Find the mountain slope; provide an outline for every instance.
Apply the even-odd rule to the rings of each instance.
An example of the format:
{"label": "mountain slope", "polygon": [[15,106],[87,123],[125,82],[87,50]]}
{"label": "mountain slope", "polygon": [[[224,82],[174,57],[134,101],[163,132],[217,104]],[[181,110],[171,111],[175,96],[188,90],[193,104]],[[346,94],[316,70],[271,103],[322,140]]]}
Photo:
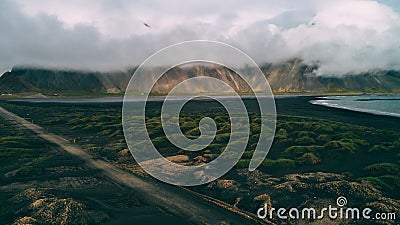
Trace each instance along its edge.
{"label": "mountain slope", "polygon": [[2,76],[0,78],[0,92],[5,93],[44,92],[42,93],[52,92],[61,92],[65,91],[72,92],[101,93],[118,93],[124,91],[129,80],[129,76],[122,72],[108,73],[89,72],[81,71],[73,71],[53,70],[37,68],[14,68],[11,72],[7,72]]}
{"label": "mountain slope", "polygon": [[276,92],[284,93],[287,92],[400,92],[400,71],[378,71],[355,75],[348,75],[327,77],[323,76],[317,76],[313,73],[318,67],[315,65],[310,65],[304,64],[300,59],[294,59],[278,65],[268,64],[262,66],[261,69],[266,76],[272,88]]}
{"label": "mountain slope", "polygon": [[[314,92],[375,92],[379,93],[390,92],[400,92],[400,71],[377,71],[355,75],[348,75],[329,77],[315,75],[315,71],[318,69],[318,65],[307,65],[298,59],[294,59],[278,64],[265,64],[260,67],[267,78],[272,88],[275,93]],[[134,70],[122,72],[104,73],[95,72],[55,70],[32,68],[15,68],[10,72],[6,72],[0,79],[0,93],[22,93],[26,92],[43,93],[61,92],[78,93],[123,93]],[[152,90],[153,92],[162,94],[167,93],[175,86],[179,83],[190,78],[200,76],[209,76],[217,78],[229,84],[238,92],[249,92],[249,87],[236,73],[229,69],[218,65],[209,65],[195,64],[190,66],[186,65],[173,68],[157,81]],[[143,77],[143,84],[148,85],[155,83],[149,76]],[[202,92],[200,85],[199,87],[191,87],[190,91]],[[153,74],[163,70],[157,68],[147,72]],[[209,87],[214,87],[215,84],[209,82]]]}
{"label": "mountain slope", "polygon": [[35,92],[40,90],[36,88],[18,76],[14,76],[11,72],[7,72],[1,77],[0,78],[0,89],[2,93],[11,93],[30,92]]}

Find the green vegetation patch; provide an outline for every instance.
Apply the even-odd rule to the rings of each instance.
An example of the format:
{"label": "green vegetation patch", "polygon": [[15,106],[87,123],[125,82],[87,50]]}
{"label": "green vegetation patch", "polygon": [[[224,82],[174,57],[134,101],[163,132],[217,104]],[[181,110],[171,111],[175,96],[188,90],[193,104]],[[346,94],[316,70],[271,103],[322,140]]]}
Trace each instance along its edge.
{"label": "green vegetation patch", "polygon": [[[288,173],[316,172],[320,171],[351,175],[355,179],[370,180],[373,185],[383,190],[396,189],[398,179],[392,179],[388,177],[399,177],[400,145],[400,132],[391,131],[320,119],[301,116],[278,115],[274,142],[268,154],[268,158],[262,164],[259,169],[269,174],[276,175]],[[24,105],[20,103],[3,103],[2,107],[25,117],[28,111],[30,117],[37,123],[50,131],[64,136],[87,149],[112,159],[119,152],[114,149],[127,149],[122,130],[121,118],[121,105],[62,104],[49,107],[45,104],[38,104]],[[179,120],[181,130],[186,137],[192,139],[198,138],[200,134],[198,126],[201,119],[205,117],[213,118],[217,126],[217,134],[210,146],[199,152],[188,152],[175,148],[165,137],[160,118],[160,110],[150,108],[146,118],[147,130],[136,130],[132,128],[132,135],[148,133],[153,143],[163,155],[186,154],[191,159],[207,153],[218,154],[223,152],[231,136],[231,129],[229,117],[225,112],[216,110],[204,112],[188,110],[181,112]],[[0,159],[3,163],[17,151],[19,155],[23,160],[29,156],[30,146],[34,146],[32,140],[24,140],[5,136],[0,139],[0,145],[3,149],[0,153]],[[247,168],[258,142],[260,136],[261,118],[258,113],[250,113],[250,135],[246,150],[238,164],[237,168]],[[143,143],[138,143],[134,146],[139,152]],[[23,170],[26,174],[30,174],[30,167]],[[138,118],[127,118],[134,123]],[[20,143],[27,143],[26,147],[22,145],[14,146]],[[240,137],[245,134],[236,134],[234,136]],[[242,144],[242,139],[237,142]]]}
{"label": "green vegetation patch", "polygon": [[379,163],[377,164],[373,164],[366,167],[364,169],[365,172],[371,175],[390,175],[399,174],[399,166],[395,164],[391,163]]}

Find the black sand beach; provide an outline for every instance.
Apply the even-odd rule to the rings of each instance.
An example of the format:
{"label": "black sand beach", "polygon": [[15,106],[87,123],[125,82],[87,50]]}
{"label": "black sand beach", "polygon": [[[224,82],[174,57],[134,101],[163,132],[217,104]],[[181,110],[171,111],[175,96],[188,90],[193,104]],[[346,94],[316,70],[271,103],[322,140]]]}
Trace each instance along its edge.
{"label": "black sand beach", "polygon": [[287,115],[311,117],[328,120],[348,123],[363,126],[372,127],[380,129],[385,129],[397,131],[400,131],[400,118],[388,116],[370,114],[370,113],[359,112],[342,109],[326,107],[309,103],[310,100],[314,100],[316,96],[308,96],[306,97],[292,97],[277,99],[276,104],[278,114],[283,114]]}
{"label": "black sand beach", "polygon": [[[400,118],[390,116],[378,115],[363,112],[359,112],[343,109],[334,108],[312,104],[308,101],[314,100],[319,96],[289,96],[285,97],[279,97],[275,99],[277,115],[286,115],[310,117],[332,121],[348,123],[363,126],[389,130],[400,131]],[[214,109],[223,108],[218,103],[207,101],[199,101],[194,104],[188,104],[188,111],[193,110],[197,111]],[[258,111],[257,101],[254,99],[245,99],[245,103],[248,110],[250,112]],[[156,102],[151,104],[157,104]]]}
{"label": "black sand beach", "polygon": [[[284,97],[279,97],[275,99],[277,114],[286,115],[310,117],[321,119],[348,123],[362,126],[373,127],[380,129],[385,129],[397,131],[400,131],[400,118],[382,115],[375,115],[370,113],[360,112],[311,104],[309,101],[317,99],[318,96],[286,96]],[[74,104],[80,105],[84,104],[88,106],[92,106],[105,108],[109,107],[118,108],[122,108],[122,102],[118,101],[114,99],[110,102],[105,101],[99,102],[93,102],[71,103],[38,101],[27,99],[15,99],[11,101],[14,104],[38,106],[46,106],[50,107],[59,105],[62,106],[69,106],[73,107]],[[192,101],[186,104],[183,110],[199,112],[203,111],[218,110],[223,110],[221,105],[214,101],[207,101],[201,100],[199,101]],[[251,98],[246,98],[244,101],[249,112],[258,112],[257,100]],[[161,108],[161,102],[155,101],[147,103],[147,108],[150,109]]]}
{"label": "black sand beach", "polygon": [[[287,115],[305,117],[311,117],[326,120],[341,122],[363,126],[396,131],[400,131],[400,118],[377,115],[321,106],[309,103],[309,101],[315,99],[317,96],[291,96],[289,97],[280,97],[276,99],[276,106],[279,121],[280,115]],[[38,103],[25,101],[23,102],[4,102],[4,105],[12,104],[29,107],[22,107],[22,111],[16,112],[17,114],[26,115],[27,111],[35,107],[50,110],[54,107],[58,110],[64,110],[73,112],[77,108],[87,111],[100,111],[104,109],[108,109],[117,114],[121,113],[122,102],[82,103],[58,103],[50,102],[51,103],[42,102]],[[182,111],[195,112],[200,112],[212,110],[219,112],[223,112],[222,106],[214,101],[203,100],[188,103]],[[160,214],[157,207],[156,211],[147,209],[142,212],[146,215],[141,221],[151,221],[153,225],[156,221],[161,222],[166,222],[165,218],[171,221],[183,219],[176,215],[172,215],[168,213],[162,212],[162,216],[154,220],[150,213]],[[258,112],[258,107],[256,99],[246,99],[245,103],[249,112]],[[32,112],[30,116],[35,122],[40,124],[46,114],[36,114]],[[159,108],[162,102],[150,102],[147,107],[153,110]],[[124,223],[133,218],[129,216],[113,222],[116,224],[121,222]],[[121,210],[116,213],[109,213],[114,216],[120,213],[125,214]],[[57,133],[61,135],[67,135],[61,131]],[[135,221],[142,217],[136,218],[138,214],[135,214]],[[66,124],[61,124],[61,126],[67,128]],[[48,128],[52,129],[54,125],[50,125]],[[76,132],[85,132],[81,130],[76,130]],[[69,129],[63,129],[68,131]],[[183,220],[183,222],[188,222]]]}

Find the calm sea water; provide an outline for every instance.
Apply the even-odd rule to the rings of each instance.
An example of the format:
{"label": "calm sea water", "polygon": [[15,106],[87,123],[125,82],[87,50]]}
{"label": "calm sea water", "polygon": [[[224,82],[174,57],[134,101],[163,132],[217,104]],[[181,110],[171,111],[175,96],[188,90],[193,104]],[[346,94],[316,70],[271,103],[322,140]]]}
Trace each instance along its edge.
{"label": "calm sea water", "polygon": [[309,101],[313,104],[321,105],[325,106],[350,110],[370,113],[380,115],[386,115],[400,117],[400,95],[358,95],[354,96],[329,96],[319,97],[315,100]]}

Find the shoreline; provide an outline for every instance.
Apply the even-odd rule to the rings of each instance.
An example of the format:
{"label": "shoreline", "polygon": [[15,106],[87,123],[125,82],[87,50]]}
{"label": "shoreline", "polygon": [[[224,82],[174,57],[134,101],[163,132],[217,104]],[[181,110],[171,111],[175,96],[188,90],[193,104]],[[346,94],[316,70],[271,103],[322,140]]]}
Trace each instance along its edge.
{"label": "shoreline", "polygon": [[283,98],[277,101],[276,102],[277,110],[278,114],[286,115],[299,116],[311,117],[328,120],[347,123],[358,125],[362,126],[373,127],[380,129],[384,129],[396,131],[400,131],[400,118],[398,117],[387,115],[378,115],[367,112],[354,111],[349,109],[336,108],[313,104],[308,102],[316,98],[314,97],[300,97],[296,98]]}
{"label": "shoreline", "polygon": [[[398,113],[393,113],[382,111],[372,109],[368,109],[353,107],[341,106],[337,105],[331,105],[323,103],[319,103],[318,100],[310,100],[309,103],[313,105],[318,105],[330,108],[341,109],[357,112],[366,113],[374,115],[383,116],[387,116],[396,118],[400,118],[400,114]],[[400,99],[396,99],[396,100],[400,100]]]}

